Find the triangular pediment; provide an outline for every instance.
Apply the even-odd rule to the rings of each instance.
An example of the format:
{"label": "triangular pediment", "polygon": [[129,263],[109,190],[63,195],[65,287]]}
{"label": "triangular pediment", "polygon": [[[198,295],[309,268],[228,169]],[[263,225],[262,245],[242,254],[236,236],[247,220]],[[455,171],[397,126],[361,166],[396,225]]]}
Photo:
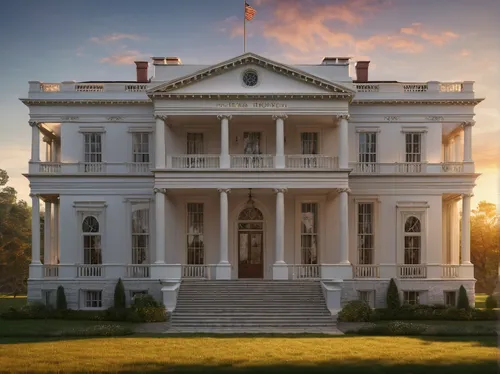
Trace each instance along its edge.
{"label": "triangular pediment", "polygon": [[[148,90],[148,95],[152,97],[164,96],[165,94],[204,95],[210,94],[263,95],[278,95],[282,94],[297,95],[301,94],[308,95],[321,95],[338,96],[344,98],[352,98],[355,91],[351,88],[324,79],[290,66],[275,62],[252,53],[247,53],[240,56],[200,70],[194,73],[161,84]],[[243,74],[250,69],[258,74],[258,83],[252,87],[245,86],[242,79]]]}

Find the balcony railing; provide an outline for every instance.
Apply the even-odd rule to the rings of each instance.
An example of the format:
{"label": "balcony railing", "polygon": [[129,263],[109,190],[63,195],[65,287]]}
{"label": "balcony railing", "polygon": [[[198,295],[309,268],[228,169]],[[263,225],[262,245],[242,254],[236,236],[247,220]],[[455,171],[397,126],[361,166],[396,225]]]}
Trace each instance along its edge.
{"label": "balcony railing", "polygon": [[428,162],[414,163],[399,162],[389,163],[359,162],[357,163],[350,163],[349,166],[353,169],[352,173],[357,174],[404,174],[451,173],[462,173],[468,171],[474,171],[472,170],[466,170],[464,163],[460,162],[426,163]]}
{"label": "balcony railing", "polygon": [[131,265],[127,265],[126,268],[126,277],[129,278],[137,278],[135,279],[149,278],[150,276],[150,265],[148,264],[133,264]]}
{"label": "balcony railing", "polygon": [[43,277],[46,278],[57,278],[59,275],[59,269],[58,265],[43,265]]}
{"label": "balcony railing", "polygon": [[104,273],[103,269],[103,265],[94,265],[84,264],[80,264],[78,265],[77,266],[77,277],[103,277]]}
{"label": "balcony railing", "polygon": [[73,82],[53,83],[31,82],[30,87],[30,92],[58,93],[59,92],[82,92],[86,93],[91,92],[144,92],[148,89],[148,84],[134,83],[79,83]]}
{"label": "balcony railing", "polygon": [[274,155],[231,155],[231,168],[238,169],[274,169]]}
{"label": "balcony railing", "polygon": [[198,265],[182,265],[182,279],[211,279],[215,278],[215,271],[216,265],[209,265],[202,264]]}
{"label": "balcony railing", "polygon": [[30,173],[55,174],[78,174],[76,173],[92,174],[151,174],[152,163],[138,163],[134,162],[128,163],[115,163],[103,162],[99,163],[83,162],[74,163],[40,162],[30,162]]}
{"label": "balcony railing", "polygon": [[379,266],[377,265],[353,265],[353,268],[354,278],[379,278]]}
{"label": "balcony railing", "polygon": [[296,280],[297,279],[321,279],[321,265],[317,264],[294,264],[288,265],[289,271],[289,278]]}
{"label": "balcony railing", "polygon": [[459,265],[455,265],[445,264],[443,265],[442,266],[442,278],[458,278],[459,276],[459,270],[460,266]]}
{"label": "balcony railing", "polygon": [[416,278],[426,278],[427,276],[427,266],[424,264],[418,264],[414,265],[398,265],[398,277],[400,278],[407,279],[407,278],[411,279]]}
{"label": "balcony railing", "polygon": [[199,154],[195,155],[177,155],[171,156],[171,164],[173,169],[215,169],[219,168],[220,163],[219,158],[220,160],[220,155],[208,155]]}
{"label": "balcony railing", "polygon": [[297,169],[338,169],[338,158],[330,156],[322,155],[315,155],[311,154],[309,155],[286,155],[286,168]]}

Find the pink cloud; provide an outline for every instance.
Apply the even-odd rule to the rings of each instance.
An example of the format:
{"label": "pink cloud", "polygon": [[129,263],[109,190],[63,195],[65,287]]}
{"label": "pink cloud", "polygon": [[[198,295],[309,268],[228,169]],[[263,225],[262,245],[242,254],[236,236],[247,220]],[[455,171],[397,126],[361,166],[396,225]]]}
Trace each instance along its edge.
{"label": "pink cloud", "polygon": [[132,64],[136,61],[144,57],[146,55],[136,50],[129,50],[121,53],[117,53],[107,57],[100,59],[100,63],[107,63],[113,65],[119,65]]}
{"label": "pink cloud", "polygon": [[399,33],[413,36],[418,37],[431,43],[435,45],[441,46],[445,44],[450,41],[459,37],[459,35],[451,31],[445,31],[438,33],[434,34],[422,31],[422,23],[414,23],[409,27],[401,28]]}
{"label": "pink cloud", "polygon": [[117,33],[113,33],[111,34],[105,35],[97,37],[94,37],[90,38],[90,41],[101,44],[108,43],[110,43],[122,40],[134,40],[132,41],[146,40],[147,38],[143,36],[135,34]]}

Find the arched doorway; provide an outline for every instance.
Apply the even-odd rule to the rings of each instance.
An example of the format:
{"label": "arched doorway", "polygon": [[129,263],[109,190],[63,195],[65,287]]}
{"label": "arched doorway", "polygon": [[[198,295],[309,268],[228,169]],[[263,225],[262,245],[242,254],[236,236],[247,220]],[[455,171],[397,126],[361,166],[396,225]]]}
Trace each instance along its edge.
{"label": "arched doorway", "polygon": [[243,208],[238,217],[238,278],[263,278],[263,249],[264,239],[263,235],[264,221],[262,212],[254,206]]}

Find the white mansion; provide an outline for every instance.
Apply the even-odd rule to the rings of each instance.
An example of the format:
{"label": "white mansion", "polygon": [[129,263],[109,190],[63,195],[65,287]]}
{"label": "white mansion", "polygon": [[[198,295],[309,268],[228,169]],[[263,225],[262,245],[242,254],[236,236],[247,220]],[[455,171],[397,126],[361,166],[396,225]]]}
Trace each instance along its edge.
{"label": "white mansion", "polygon": [[[470,259],[470,200],[477,176],[471,151],[474,107],[483,100],[475,96],[472,82],[421,82],[369,81],[369,61],[356,62],[356,78],[349,77],[350,58],[327,57],[318,65],[287,65],[250,53],[211,66],[185,65],[177,57],[154,57],[152,62],[136,62],[137,81],[43,83],[30,81],[28,97],[20,100],[28,107],[32,132],[32,150],[28,175],[32,200],[32,257],[28,285],[28,299],[52,302],[57,286],[64,285],[70,308],[101,308],[111,306],[116,279],[122,278],[129,297],[144,291],[164,301],[168,309],[175,309],[178,286],[185,279],[231,280],[252,278],[274,280],[309,280],[320,280],[330,309],[335,311],[344,301],[360,298],[382,308],[389,279],[395,278],[405,302],[453,304],[460,284],[465,286],[473,302],[475,280]],[[42,244],[40,228],[40,204],[46,209]],[[40,146],[46,147],[41,158]]]}

